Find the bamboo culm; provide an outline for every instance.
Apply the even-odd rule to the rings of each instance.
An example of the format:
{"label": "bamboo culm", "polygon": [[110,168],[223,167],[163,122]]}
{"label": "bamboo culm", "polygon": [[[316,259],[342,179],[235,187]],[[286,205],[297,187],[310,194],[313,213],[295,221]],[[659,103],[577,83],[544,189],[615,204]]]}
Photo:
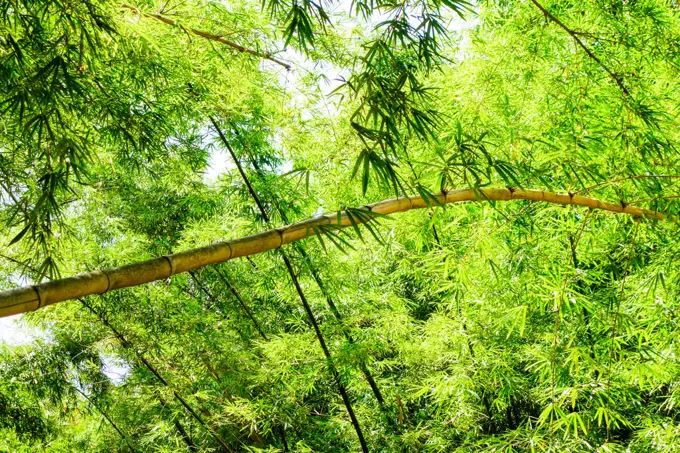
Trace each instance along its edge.
{"label": "bamboo culm", "polygon": [[83,396],[86,401],[100,413],[103,417],[112,427],[126,443],[128,447],[132,453],[137,453],[137,452],[132,445],[129,439],[107,413],[98,405],[82,390],[78,386],[74,386],[74,388],[77,392]]}
{"label": "bamboo culm", "polygon": [[[297,276],[287,255],[282,249],[280,253],[298,295],[309,320],[314,328],[315,334],[324,354],[329,369],[334,379],[360,443],[361,447],[363,453],[368,453],[369,450],[359,423],[353,409],[345,387],[341,380],[338,372],[319,326],[303,291],[299,283]],[[252,198],[256,204],[266,224],[270,224],[271,220],[264,207],[258,195],[251,184],[238,158],[215,120],[211,117],[210,119],[218,134],[231,156]]]}
{"label": "bamboo culm", "polygon": [[106,326],[114,333],[123,346],[132,350],[142,365],[149,370],[160,383],[171,390],[174,396],[189,413],[213,438],[225,451],[231,452],[235,451],[226,441],[207,424],[177,391],[173,389],[170,385],[161,375],[135,347],[105,318],[83,299],[78,300],[90,311]]}
{"label": "bamboo culm", "polygon": [[[339,323],[343,334],[350,345],[356,342],[344,324],[343,318],[335,303],[322,280],[317,268],[313,264],[311,258],[300,244],[296,243],[294,248],[302,258],[325,299],[332,313]],[[385,410],[385,402],[382,394],[366,363],[362,360],[359,364],[360,369],[367,381],[381,408]],[[278,199],[273,199],[272,202],[279,214],[283,222],[288,223],[290,222]],[[211,119],[222,140],[227,147],[233,159],[237,159],[233,150],[220,130],[215,121]],[[263,176],[263,172],[250,152],[247,153],[251,164],[259,176]],[[241,170],[241,174],[253,196],[254,192],[248,179]],[[268,217],[263,209],[258,197],[254,195],[255,200],[260,208],[264,216]],[[235,124],[231,123],[231,126],[237,137],[241,136]],[[241,142],[244,148],[246,146]]]}
{"label": "bamboo culm", "polygon": [[[352,222],[346,212],[341,211],[336,214],[325,215],[227,242],[220,242],[207,246],[111,269],[101,270],[31,286],[0,292],[0,317],[8,316],[31,311],[60,302],[95,294],[102,294],[112,290],[135,286],[169,278],[176,274],[218,263],[277,249],[286,244],[309,238],[319,233],[321,227],[344,228],[351,226]],[[434,206],[465,202],[478,202],[524,200],[571,206],[579,206],[655,220],[678,221],[659,212],[621,203],[609,203],[597,199],[571,194],[563,194],[539,190],[507,188],[483,188],[454,190],[432,194],[433,199],[425,200],[419,195],[390,199],[359,207],[364,210],[379,215],[387,215],[417,209],[425,209]]]}

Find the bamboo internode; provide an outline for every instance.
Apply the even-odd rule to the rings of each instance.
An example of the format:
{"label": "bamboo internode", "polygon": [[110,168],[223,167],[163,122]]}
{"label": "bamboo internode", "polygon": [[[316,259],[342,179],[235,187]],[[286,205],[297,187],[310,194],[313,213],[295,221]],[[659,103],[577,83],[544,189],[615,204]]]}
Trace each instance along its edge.
{"label": "bamboo internode", "polygon": [[[0,292],[0,318],[35,310],[59,302],[166,279],[176,274],[241,257],[259,254],[314,235],[318,233],[318,228],[324,225],[351,226],[353,221],[345,210],[339,213],[317,217],[272,230],[226,242],[220,242],[207,246],[111,269],[99,270],[72,277]],[[527,190],[508,188],[487,188],[483,189],[463,189],[433,194],[440,204],[471,202],[520,200],[579,206],[659,220],[667,218],[661,213],[623,204],[606,203],[597,199],[570,194],[561,194],[537,190]],[[386,200],[360,207],[377,214],[384,215],[431,207],[435,202],[417,195]]]}

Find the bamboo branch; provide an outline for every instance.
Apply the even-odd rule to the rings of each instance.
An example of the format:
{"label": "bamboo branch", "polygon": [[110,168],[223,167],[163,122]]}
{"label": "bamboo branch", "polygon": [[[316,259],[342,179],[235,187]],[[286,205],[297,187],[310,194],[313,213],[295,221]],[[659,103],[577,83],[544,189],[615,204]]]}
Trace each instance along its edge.
{"label": "bamboo branch", "polygon": [[[210,303],[210,304],[207,308],[211,310],[216,309],[217,313],[220,315],[222,320],[229,321],[230,319],[228,315],[221,312],[223,308],[219,306],[219,299],[212,294],[203,284],[198,278],[193,271],[189,271],[190,276],[194,281],[197,286],[207,297]],[[229,323],[244,341],[247,341],[247,336],[233,323]],[[189,294],[191,293],[187,290],[185,291]]]}
{"label": "bamboo branch", "polygon": [[207,33],[196,29],[184,27],[172,20],[160,14],[145,12],[131,5],[125,4],[120,4],[121,8],[128,9],[140,15],[151,18],[171,26],[177,26],[193,34],[209,40],[215,41],[226,45],[239,52],[248,54],[271,61],[289,70],[292,69],[290,65],[273,57],[271,53],[267,52],[261,52],[250,49],[233,42],[225,39],[221,36]]}
{"label": "bamboo branch", "polygon": [[268,341],[268,338],[262,329],[259,323],[254,316],[253,312],[240,294],[236,289],[231,282],[219,269],[220,268],[215,267],[215,271],[216,271],[220,279],[229,290],[236,299],[242,308],[246,313],[252,322],[259,334],[263,340]]}
{"label": "bamboo branch", "polygon": [[291,263],[285,253],[282,253],[283,260],[286,267],[304,308],[311,323],[324,354],[326,358],[328,367],[335,381],[353,426],[357,434],[361,447],[363,453],[368,453],[369,450],[359,423],[351,404],[348,394],[338,372],[315,317],[298,281],[297,276],[293,270]]}
{"label": "bamboo branch", "polygon": [[616,83],[622,91],[627,97],[631,97],[631,94],[623,82],[622,78],[607,67],[583,42],[578,36],[578,33],[568,27],[555,16],[552,14],[536,0],[531,0],[534,5],[544,14],[544,16],[556,24],[561,28],[566,31],[591,59],[597,63]]}
{"label": "bamboo branch", "polygon": [[[320,226],[329,225],[339,228],[351,226],[352,222],[344,210],[336,214],[325,215],[238,239],[217,243],[207,246],[111,269],[101,270],[31,286],[0,292],[0,317],[32,311],[55,303],[95,294],[102,294],[112,290],[135,286],[169,278],[176,274],[218,263],[277,249],[284,245],[317,235]],[[509,188],[484,188],[480,189],[463,189],[433,194],[440,205],[469,202],[524,200],[570,206],[577,206],[657,220],[678,220],[662,213],[621,203],[609,203],[594,198],[536,190],[528,190]],[[379,215],[387,215],[417,209],[431,208],[433,200],[424,200],[419,194],[411,196],[385,200],[360,207]]]}
{"label": "bamboo branch", "polygon": [[640,179],[680,179],[680,175],[634,175],[627,177],[623,177],[608,181],[604,181],[584,188],[573,193],[578,194],[591,191],[594,189],[604,186],[618,183],[619,182],[635,180]]}

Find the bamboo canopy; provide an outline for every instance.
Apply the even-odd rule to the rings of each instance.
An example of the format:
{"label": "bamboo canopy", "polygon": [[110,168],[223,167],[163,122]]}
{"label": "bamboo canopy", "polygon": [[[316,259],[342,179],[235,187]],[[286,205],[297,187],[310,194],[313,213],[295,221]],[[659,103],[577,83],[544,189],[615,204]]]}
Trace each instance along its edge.
{"label": "bamboo canopy", "polygon": [[[27,312],[64,301],[170,278],[171,276],[213,264],[225,262],[237,258],[262,253],[317,234],[323,225],[333,225],[342,228],[352,225],[353,221],[345,210],[338,213],[317,217],[257,234],[153,259],[110,269],[100,270],[36,285],[0,292],[0,318]],[[451,203],[519,200],[578,206],[658,220],[668,219],[664,214],[621,203],[617,204],[604,202],[597,199],[571,194],[561,194],[538,190],[527,190],[512,188],[486,188],[482,189],[464,189],[435,193],[434,197],[442,205]],[[379,215],[385,215],[417,209],[424,209],[436,204],[433,200],[426,200],[420,195],[384,200],[359,208]]]}

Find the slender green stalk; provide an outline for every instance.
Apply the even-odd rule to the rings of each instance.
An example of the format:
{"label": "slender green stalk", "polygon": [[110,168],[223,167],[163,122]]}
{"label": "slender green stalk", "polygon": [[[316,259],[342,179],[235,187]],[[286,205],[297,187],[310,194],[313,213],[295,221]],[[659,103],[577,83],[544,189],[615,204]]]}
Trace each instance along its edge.
{"label": "slender green stalk", "polygon": [[174,396],[187,411],[215,440],[222,447],[227,451],[232,452],[236,452],[216,431],[205,422],[202,418],[177,391],[173,389],[170,385],[150,362],[135,348],[132,345],[112,324],[89,304],[82,299],[78,300],[105,325],[110,329],[119,340],[124,347],[131,349],[140,362],[150,371],[161,384],[171,390]]}
{"label": "slender green stalk", "polygon": [[[320,276],[318,269],[314,265],[311,258],[304,248],[295,242],[294,248],[301,256],[323,296],[332,313],[339,323],[343,334],[350,344],[355,344],[355,340],[351,335],[344,324],[344,320],[333,299]],[[384,398],[366,363],[362,359],[359,363],[360,370],[366,379],[374,395],[382,408],[385,409],[384,405],[385,403]],[[216,128],[223,142],[228,149],[233,159],[237,159],[233,150],[215,121],[211,118],[213,124]],[[274,199],[273,204],[276,208],[283,222],[289,223],[288,217],[278,200]],[[250,152],[248,154],[249,160],[258,174],[263,177],[262,171]],[[239,139],[241,136],[235,125],[231,124],[232,128]],[[245,176],[244,179],[249,188],[253,188]]]}
{"label": "slender green stalk", "polygon": [[129,439],[122,431],[106,412],[102,409],[88,396],[79,388],[76,386],[74,386],[75,390],[83,396],[87,402],[99,412],[107,421],[126,443],[131,452],[136,453],[136,451],[132,445]]}
{"label": "slender green stalk", "polygon": [[[329,369],[335,381],[342,399],[357,435],[363,452],[368,453],[369,450],[359,423],[353,409],[345,387],[341,380],[323,336],[312,310],[300,285],[296,274],[286,253],[282,250],[279,250],[290,277],[295,287],[308,318],[314,329],[318,341],[326,358]],[[229,152],[252,198],[256,204],[266,224],[270,224],[271,220],[262,203],[258,195],[251,184],[238,158],[221,130],[212,116],[210,119],[212,123]]]}

